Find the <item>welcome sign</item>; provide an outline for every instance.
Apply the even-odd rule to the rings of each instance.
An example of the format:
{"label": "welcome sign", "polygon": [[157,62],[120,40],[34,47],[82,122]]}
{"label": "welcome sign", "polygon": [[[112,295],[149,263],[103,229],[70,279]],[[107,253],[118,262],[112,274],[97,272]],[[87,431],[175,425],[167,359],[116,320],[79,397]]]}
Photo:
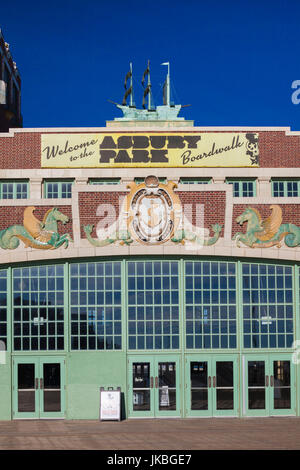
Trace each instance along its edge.
{"label": "welcome sign", "polygon": [[98,168],[139,167],[250,167],[259,166],[259,139],[257,133],[235,133],[227,132],[197,133],[133,133],[107,133],[41,134],[41,167],[46,168]]}

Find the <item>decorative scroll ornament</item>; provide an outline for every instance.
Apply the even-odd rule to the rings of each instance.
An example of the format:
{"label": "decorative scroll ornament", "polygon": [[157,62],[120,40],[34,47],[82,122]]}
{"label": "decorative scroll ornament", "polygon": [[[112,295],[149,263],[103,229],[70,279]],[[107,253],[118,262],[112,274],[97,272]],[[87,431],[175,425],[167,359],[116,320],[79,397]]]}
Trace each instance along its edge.
{"label": "decorative scroll ornament", "polygon": [[60,235],[57,228],[58,222],[67,223],[70,219],[56,208],[57,207],[48,210],[45,214],[42,222],[37,219],[33,214],[35,207],[31,206],[24,209],[23,225],[14,225],[0,231],[0,247],[4,249],[15,249],[20,245],[20,240],[24,243],[25,247],[30,247],[38,249],[55,249],[63,245],[67,248],[72,239],[69,233]]}
{"label": "decorative scroll ornament", "polygon": [[270,208],[273,211],[267,219],[263,220],[258,210],[254,208],[248,207],[241,215],[236,218],[236,221],[240,226],[247,222],[246,233],[237,232],[233,238],[236,242],[237,246],[240,247],[240,242],[252,248],[266,248],[274,246],[281,247],[283,241],[289,247],[295,247],[300,245],[300,227],[297,226],[291,223],[282,224],[282,210],[280,206],[276,205],[271,205]]}
{"label": "decorative scroll ornament", "polygon": [[246,155],[249,155],[250,159],[252,165],[257,165],[259,162],[259,149],[258,144],[259,140],[258,139],[258,135],[253,133],[247,133],[246,136],[246,146],[247,152],[246,150]]}
{"label": "decorative scroll ornament", "polygon": [[214,236],[208,239],[204,239],[203,229],[198,230],[189,223],[184,216],[182,206],[179,197],[174,192],[174,188],[178,186],[170,180],[167,184],[160,183],[156,176],[149,176],[145,178],[144,183],[137,184],[132,181],[128,186],[130,191],[125,200],[118,221],[111,226],[106,232],[99,230],[97,232],[98,239],[91,238],[91,234],[93,229],[93,225],[88,225],[83,227],[89,242],[95,246],[102,247],[114,243],[118,241],[122,244],[129,245],[134,241],[147,245],[157,245],[165,243],[169,240],[174,243],[179,243],[183,244],[187,241],[193,245],[201,246],[214,244],[218,239],[222,230],[222,226],[218,224],[213,225]]}

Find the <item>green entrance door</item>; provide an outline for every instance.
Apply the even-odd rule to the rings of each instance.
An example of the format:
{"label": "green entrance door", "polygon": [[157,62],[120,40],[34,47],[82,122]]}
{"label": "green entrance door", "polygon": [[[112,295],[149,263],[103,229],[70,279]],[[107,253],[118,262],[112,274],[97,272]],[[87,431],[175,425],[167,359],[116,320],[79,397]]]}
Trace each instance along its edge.
{"label": "green entrance door", "polygon": [[226,355],[219,356],[205,355],[188,355],[185,360],[186,398],[186,416],[238,416],[238,360],[236,356]]}
{"label": "green entrance door", "polygon": [[291,357],[283,354],[273,354],[268,356],[257,355],[253,356],[246,356],[244,359],[244,414],[249,416],[296,415],[295,402],[295,372]]}
{"label": "green entrance door", "polygon": [[128,401],[129,417],[170,417],[175,416],[179,417],[181,415],[180,404],[180,377],[179,358],[176,356],[156,356],[151,358],[143,356],[135,356],[128,359],[128,388],[129,392],[128,397]]}
{"label": "green entrance door", "polygon": [[64,359],[60,357],[15,357],[13,360],[13,418],[61,418],[65,416],[65,368]]}

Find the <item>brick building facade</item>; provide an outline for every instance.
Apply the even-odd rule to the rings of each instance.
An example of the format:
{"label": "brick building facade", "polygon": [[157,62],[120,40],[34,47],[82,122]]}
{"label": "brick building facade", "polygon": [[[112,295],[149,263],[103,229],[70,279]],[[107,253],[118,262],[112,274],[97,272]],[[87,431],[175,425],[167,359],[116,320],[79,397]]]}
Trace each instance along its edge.
{"label": "brick building facade", "polygon": [[[300,174],[299,160],[300,134],[287,128],[200,128],[189,121],[173,122],[125,122],[117,121],[107,122],[106,128],[62,129],[12,129],[0,135],[1,180],[0,185],[0,338],[2,346],[0,385],[0,419],[40,418],[99,419],[99,387],[121,387],[123,417],[204,416],[246,416],[299,415],[299,370],[296,345],[299,338]],[[160,145],[156,137],[173,136],[172,148]],[[108,141],[113,149],[109,162],[101,151]],[[182,165],[182,153],[190,150],[189,156],[194,163]],[[225,141],[217,157],[207,152]],[[134,154],[126,142],[139,143],[141,148]],[[161,155],[162,163],[151,163],[151,155]],[[241,143],[236,151],[229,142]],[[161,154],[151,152],[161,146]],[[145,151],[147,141],[153,144]]]}

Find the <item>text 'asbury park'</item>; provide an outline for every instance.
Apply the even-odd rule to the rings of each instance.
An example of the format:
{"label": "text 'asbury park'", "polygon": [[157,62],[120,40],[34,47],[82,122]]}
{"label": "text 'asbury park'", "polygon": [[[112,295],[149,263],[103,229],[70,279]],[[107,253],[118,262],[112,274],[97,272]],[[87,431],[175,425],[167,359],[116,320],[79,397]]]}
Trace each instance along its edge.
{"label": "text 'asbury park'", "polygon": [[109,135],[93,134],[89,135],[69,134],[58,134],[56,139],[52,136],[42,135],[42,166],[65,167],[87,166],[91,167],[126,166],[198,166],[202,166],[205,160],[217,160],[222,167],[222,157],[229,156],[225,159],[232,157],[245,158],[246,154],[243,134],[221,136],[222,135],[208,134],[201,135],[197,134],[169,135],[128,135]]}

